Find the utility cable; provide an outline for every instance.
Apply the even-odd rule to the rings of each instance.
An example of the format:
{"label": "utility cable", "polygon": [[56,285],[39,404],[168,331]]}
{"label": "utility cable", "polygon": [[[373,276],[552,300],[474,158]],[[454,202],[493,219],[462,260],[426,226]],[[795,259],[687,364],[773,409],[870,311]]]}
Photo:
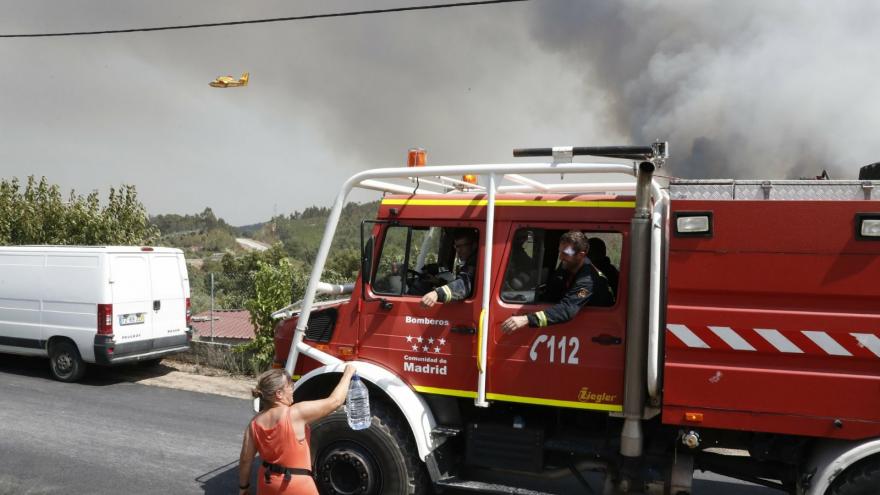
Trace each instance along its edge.
{"label": "utility cable", "polygon": [[190,29],[210,27],[241,25],[306,20],[376,14],[424,10],[432,10],[446,8],[508,3],[530,1],[528,0],[484,0],[482,1],[475,1],[392,8],[307,15],[275,18],[259,19],[183,25],[125,29],[71,32],[18,34],[0,34],[0,38],[25,38],[48,37],[75,36],[161,31]]}

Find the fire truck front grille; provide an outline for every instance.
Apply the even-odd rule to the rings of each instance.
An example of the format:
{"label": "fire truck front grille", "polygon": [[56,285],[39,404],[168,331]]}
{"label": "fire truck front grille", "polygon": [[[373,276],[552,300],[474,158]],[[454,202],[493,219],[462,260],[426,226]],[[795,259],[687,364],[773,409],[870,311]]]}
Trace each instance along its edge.
{"label": "fire truck front grille", "polygon": [[540,472],[543,468],[543,447],[544,433],[542,429],[530,428],[515,428],[503,425],[488,423],[470,423],[467,428],[466,451],[466,461],[468,465],[496,468],[500,468],[536,472]]}
{"label": "fire truck front grille", "polygon": [[323,310],[311,313],[305,334],[304,339],[321,343],[326,343],[330,342],[338,315],[338,311],[334,308]]}

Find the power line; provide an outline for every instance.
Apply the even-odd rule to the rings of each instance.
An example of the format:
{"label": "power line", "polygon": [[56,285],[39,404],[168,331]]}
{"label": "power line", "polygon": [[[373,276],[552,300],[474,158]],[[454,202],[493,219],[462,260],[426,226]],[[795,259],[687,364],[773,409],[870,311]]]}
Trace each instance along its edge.
{"label": "power line", "polygon": [[305,20],[375,14],[460,7],[518,2],[528,1],[530,0],[485,0],[476,1],[403,7],[383,9],[341,12],[287,17],[208,23],[185,25],[94,31],[50,33],[14,34],[0,34],[0,38],[24,38],[47,37],[76,36],[144,32],[191,29],[199,28],[280,22]]}

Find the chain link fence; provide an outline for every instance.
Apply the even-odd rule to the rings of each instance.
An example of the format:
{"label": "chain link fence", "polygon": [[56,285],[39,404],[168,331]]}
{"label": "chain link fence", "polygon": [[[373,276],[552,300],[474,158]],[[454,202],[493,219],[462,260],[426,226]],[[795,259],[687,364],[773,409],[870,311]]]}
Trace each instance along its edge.
{"label": "chain link fence", "polygon": [[226,343],[203,340],[192,340],[190,351],[175,355],[172,359],[199,366],[207,366],[223,370],[232,374],[253,376],[259,374],[262,370],[258,368],[253,359],[253,353],[236,351],[236,345]]}

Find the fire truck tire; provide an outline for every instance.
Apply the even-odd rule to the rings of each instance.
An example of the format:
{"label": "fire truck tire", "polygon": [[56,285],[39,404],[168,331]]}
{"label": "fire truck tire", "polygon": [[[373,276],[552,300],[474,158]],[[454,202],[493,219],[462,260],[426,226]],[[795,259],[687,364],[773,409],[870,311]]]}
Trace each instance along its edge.
{"label": "fire truck tire", "polygon": [[63,340],[51,342],[49,348],[50,369],[54,378],[63,382],[76,382],[84,376],[86,369],[86,365],[81,358],[76,345],[69,341]]}
{"label": "fire truck tire", "polygon": [[354,431],[349,427],[345,412],[340,410],[312,424],[311,429],[311,444],[316,483],[321,494],[326,495],[336,494],[367,495],[417,495],[430,493],[430,482],[424,467],[418,456],[414,440],[402,417],[381,401],[371,401],[372,423],[368,429]]}
{"label": "fire truck tire", "polygon": [[827,495],[876,495],[880,486],[880,456],[876,455],[861,461],[848,468],[840,476],[836,478],[827,492]]}
{"label": "fire truck tire", "polygon": [[861,167],[859,175],[859,180],[880,180],[880,162],[879,162]]}

